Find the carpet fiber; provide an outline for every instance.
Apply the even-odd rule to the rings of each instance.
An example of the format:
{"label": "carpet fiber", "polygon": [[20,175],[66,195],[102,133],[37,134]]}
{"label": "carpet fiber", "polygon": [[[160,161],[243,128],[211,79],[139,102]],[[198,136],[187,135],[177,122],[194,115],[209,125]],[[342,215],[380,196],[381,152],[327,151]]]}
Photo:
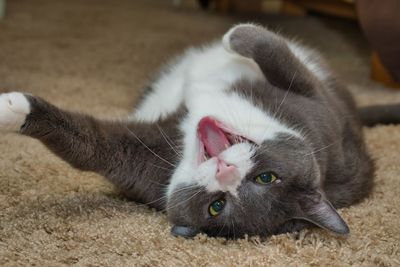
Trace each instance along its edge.
{"label": "carpet fiber", "polygon": [[[318,266],[325,265],[400,266],[400,241],[400,126],[379,126],[365,131],[369,151],[377,161],[376,186],[372,195],[360,204],[340,211],[352,230],[348,237],[338,237],[317,229],[303,231],[298,234],[274,236],[264,241],[254,238],[230,241],[199,236],[192,241],[171,237],[166,216],[124,199],[105,179],[95,174],[76,171],[54,156],[37,141],[13,134],[0,134],[0,266],[59,266],[75,264],[81,266],[251,266],[270,264],[280,266]],[[247,17],[227,16],[204,12],[192,7],[173,9],[170,1],[160,0],[111,1],[43,0],[29,1],[13,0],[8,2],[7,16],[0,24],[0,92],[22,90],[40,96],[65,109],[84,112],[103,118],[110,118],[125,115],[129,112],[140,88],[146,84],[159,66],[188,46],[200,44],[219,37],[234,23],[251,20],[257,21],[303,41],[321,51],[331,65],[346,82],[360,104],[400,102],[400,92],[384,88],[368,80],[369,49],[357,25],[353,22],[313,17],[303,18],[289,18],[274,16]]]}

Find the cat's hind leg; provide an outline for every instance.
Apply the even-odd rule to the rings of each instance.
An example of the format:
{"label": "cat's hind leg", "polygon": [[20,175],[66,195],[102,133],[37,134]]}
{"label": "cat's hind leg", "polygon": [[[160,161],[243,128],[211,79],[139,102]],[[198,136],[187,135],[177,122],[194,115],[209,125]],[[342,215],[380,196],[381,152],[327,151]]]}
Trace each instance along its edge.
{"label": "cat's hind leg", "polygon": [[252,24],[240,24],[230,29],[223,37],[222,44],[227,51],[238,54],[245,57],[253,59],[258,65],[269,82],[275,86],[285,90],[289,88],[294,92],[309,96],[315,94],[320,83],[318,79],[296,55],[292,51],[289,46],[289,41],[282,37],[260,26]]}

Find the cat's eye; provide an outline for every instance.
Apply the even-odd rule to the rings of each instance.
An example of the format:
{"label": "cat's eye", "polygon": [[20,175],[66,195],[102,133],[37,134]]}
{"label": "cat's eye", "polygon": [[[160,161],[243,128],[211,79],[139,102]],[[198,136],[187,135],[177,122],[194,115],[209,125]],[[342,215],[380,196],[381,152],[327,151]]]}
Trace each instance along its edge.
{"label": "cat's eye", "polygon": [[223,209],[225,205],[225,200],[223,199],[218,199],[211,203],[209,207],[209,213],[211,216],[215,216],[219,214]]}
{"label": "cat's eye", "polygon": [[278,179],[274,173],[270,172],[264,172],[255,177],[255,182],[262,185],[266,185],[274,182]]}

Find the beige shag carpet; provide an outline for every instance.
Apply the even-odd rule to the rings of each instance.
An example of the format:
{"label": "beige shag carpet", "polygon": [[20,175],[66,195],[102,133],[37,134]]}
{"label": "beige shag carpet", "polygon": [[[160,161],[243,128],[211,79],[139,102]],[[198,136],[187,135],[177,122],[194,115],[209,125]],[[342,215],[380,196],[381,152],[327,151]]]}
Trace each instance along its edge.
{"label": "beige shag carpet", "polygon": [[[37,141],[12,134],[0,134],[0,266],[7,266],[207,266],[256,266],[260,265],[291,266],[400,266],[400,126],[379,126],[365,131],[368,148],[377,162],[376,186],[372,195],[360,204],[340,211],[352,230],[348,237],[338,237],[316,229],[293,234],[274,236],[265,241],[254,238],[231,241],[200,236],[191,241],[172,237],[166,216],[125,200],[105,179],[92,173],[85,173],[74,170],[54,156]],[[171,1],[161,0],[100,0],[94,1],[70,0],[66,1],[46,0],[9,0],[6,20],[0,21],[0,92],[23,90],[43,97],[63,108],[90,113],[99,117],[115,117],[128,114],[140,88],[145,85],[158,66],[187,46],[199,44],[219,37],[234,23],[251,20],[260,22],[300,39],[321,51],[333,67],[349,85],[360,104],[400,102],[400,91],[386,89],[368,80],[369,48],[357,25],[353,22],[313,17],[303,18],[289,18],[274,16],[227,16],[204,12],[192,7],[184,7],[178,10],[172,8]]]}

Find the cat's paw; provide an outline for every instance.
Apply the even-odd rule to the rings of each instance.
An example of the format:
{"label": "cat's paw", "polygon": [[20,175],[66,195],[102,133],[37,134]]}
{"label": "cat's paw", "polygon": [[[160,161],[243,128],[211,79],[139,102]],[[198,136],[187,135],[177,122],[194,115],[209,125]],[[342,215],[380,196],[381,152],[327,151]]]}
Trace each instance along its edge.
{"label": "cat's paw", "polygon": [[270,33],[265,27],[259,26],[255,24],[248,23],[246,24],[240,24],[233,27],[223,36],[222,41],[223,46],[225,50],[232,53],[236,53],[246,57],[252,58],[254,50],[255,44],[260,40],[266,37]]}
{"label": "cat's paw", "polygon": [[6,93],[0,94],[0,130],[7,131],[19,131],[21,127],[25,122],[26,117],[30,112],[30,104],[28,100],[24,94],[17,92],[10,93]]}

